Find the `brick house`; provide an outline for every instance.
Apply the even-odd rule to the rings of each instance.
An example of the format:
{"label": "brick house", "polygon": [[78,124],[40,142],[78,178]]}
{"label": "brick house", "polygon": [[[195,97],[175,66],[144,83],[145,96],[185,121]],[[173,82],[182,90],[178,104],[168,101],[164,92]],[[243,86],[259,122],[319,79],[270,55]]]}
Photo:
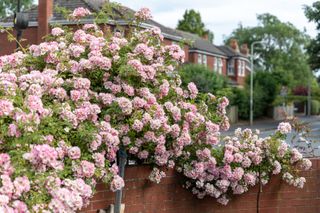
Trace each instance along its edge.
{"label": "brick house", "polygon": [[[248,48],[245,44],[239,48],[236,40],[231,40],[229,46],[217,46],[208,41],[207,37],[203,38],[193,34],[163,26],[159,23],[152,20],[149,20],[142,24],[142,28],[149,28],[155,26],[160,28],[165,38],[164,43],[167,44],[177,43],[184,40],[192,41],[191,45],[185,45],[184,49],[186,57],[185,62],[200,64],[206,66],[214,72],[217,72],[229,78],[231,85],[242,87],[246,76],[249,72]],[[49,33],[52,26],[56,24],[67,25],[74,25],[77,23],[68,21],[61,14],[54,10],[54,6],[58,5],[73,11],[76,7],[82,7],[87,8],[91,11],[96,12],[109,0],[39,0],[37,5],[25,12],[29,14],[29,27],[23,33],[22,38],[27,40],[23,44],[36,44],[41,42],[43,36]],[[115,13],[114,20],[108,20],[109,31],[125,31],[128,22],[122,19],[123,15],[127,13],[133,13],[134,11],[126,7],[122,6],[112,11]],[[4,33],[0,33],[0,55],[9,54],[13,52],[16,46],[14,42],[8,42]],[[6,27],[13,27],[13,18],[9,17],[1,20],[0,25]],[[82,19],[80,24],[93,23],[93,18]]]}

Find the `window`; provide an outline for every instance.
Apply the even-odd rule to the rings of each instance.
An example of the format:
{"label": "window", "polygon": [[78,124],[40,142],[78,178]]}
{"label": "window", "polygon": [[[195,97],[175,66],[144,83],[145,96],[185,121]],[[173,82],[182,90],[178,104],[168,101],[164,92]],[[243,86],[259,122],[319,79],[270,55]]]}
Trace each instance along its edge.
{"label": "window", "polygon": [[234,59],[230,59],[232,60],[229,60],[228,65],[228,75],[232,75],[232,77],[235,73],[234,68]]}
{"label": "window", "polygon": [[202,64],[205,66],[207,66],[207,55],[202,55]]}
{"label": "window", "polygon": [[198,64],[202,64],[202,55],[198,53]]}
{"label": "window", "polygon": [[238,75],[243,77],[244,75],[245,77],[245,65],[246,67],[245,61],[243,61],[239,60],[238,63]]}
{"label": "window", "polygon": [[222,74],[223,63],[221,58],[218,58],[218,70],[217,70],[219,74]]}
{"label": "window", "polygon": [[238,64],[237,62],[237,68],[238,76],[241,76],[242,72],[241,74],[242,69],[241,71],[241,65],[242,61],[238,60],[237,59]]}
{"label": "window", "polygon": [[218,72],[218,58],[215,57],[214,59],[213,70],[216,72]]}
{"label": "window", "polygon": [[202,54],[199,54],[198,52],[198,64],[203,64],[201,65],[207,66],[207,56]]}

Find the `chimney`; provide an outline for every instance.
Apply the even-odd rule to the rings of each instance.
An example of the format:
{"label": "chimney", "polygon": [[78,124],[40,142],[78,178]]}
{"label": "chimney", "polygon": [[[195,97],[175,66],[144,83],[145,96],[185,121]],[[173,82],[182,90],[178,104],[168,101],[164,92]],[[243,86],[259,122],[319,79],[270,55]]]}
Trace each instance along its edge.
{"label": "chimney", "polygon": [[206,30],[202,36],[203,39],[205,40],[209,40],[209,34]]}
{"label": "chimney", "polygon": [[49,22],[52,16],[53,12],[53,0],[38,0],[38,25],[37,40],[39,44],[42,40],[42,36],[43,37],[51,32],[50,31]]}
{"label": "chimney", "polygon": [[236,39],[231,39],[229,44],[232,49],[237,52],[239,52],[239,48],[238,43]]}
{"label": "chimney", "polygon": [[243,55],[248,56],[249,55],[249,51],[248,44],[242,44],[240,50],[240,51]]}

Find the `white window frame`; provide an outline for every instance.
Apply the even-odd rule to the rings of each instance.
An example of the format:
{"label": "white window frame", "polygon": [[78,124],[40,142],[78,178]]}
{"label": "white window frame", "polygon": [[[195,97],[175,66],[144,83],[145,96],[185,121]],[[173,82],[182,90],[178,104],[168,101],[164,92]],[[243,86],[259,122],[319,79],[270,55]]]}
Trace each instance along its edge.
{"label": "white window frame", "polygon": [[207,67],[207,55],[198,53],[198,56],[197,63],[203,65]]}
{"label": "white window frame", "polygon": [[198,64],[202,64],[202,54],[198,53],[198,58],[197,62]]}
{"label": "white window frame", "polygon": [[223,62],[221,58],[218,58],[217,62],[218,60],[218,68],[217,72],[220,74],[222,74]]}
{"label": "white window frame", "polygon": [[217,57],[214,57],[213,66],[213,71],[218,72],[218,64]]}
{"label": "white window frame", "polygon": [[230,61],[228,63],[228,75],[230,76],[234,76],[235,74],[234,63],[234,59],[230,59]]}
{"label": "white window frame", "polygon": [[207,55],[202,55],[202,64],[207,67]]}
{"label": "white window frame", "polygon": [[238,68],[239,72],[239,76],[244,77],[245,75],[245,61],[243,61],[239,60],[239,64]]}

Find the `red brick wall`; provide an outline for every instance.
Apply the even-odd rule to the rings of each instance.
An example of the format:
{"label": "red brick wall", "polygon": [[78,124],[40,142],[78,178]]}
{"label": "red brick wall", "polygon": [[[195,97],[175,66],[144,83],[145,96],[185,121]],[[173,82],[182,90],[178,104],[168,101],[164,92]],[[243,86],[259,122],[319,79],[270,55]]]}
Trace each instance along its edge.
{"label": "red brick wall", "polygon": [[[180,175],[172,171],[168,171],[168,176],[159,184],[154,184],[147,181],[150,170],[148,166],[138,166],[126,168],[125,178],[126,184],[124,191],[123,203],[125,203],[125,212],[128,213],[253,213],[257,212],[256,207],[256,200],[258,187],[253,188],[248,192],[242,195],[234,197],[227,206],[223,206],[217,203],[214,198],[207,198],[200,200],[195,197],[188,191],[181,187],[181,183],[182,179]],[[303,173],[307,180],[304,189],[297,189],[288,185],[281,180],[279,176],[274,176],[269,184],[263,187],[263,190],[260,196],[260,213],[320,213],[320,159],[312,159],[313,165],[312,170]],[[82,211],[84,213],[93,213],[100,208],[105,208],[110,204],[114,202],[114,194],[109,191],[102,184],[98,184],[97,193],[92,200],[88,208]]]}
{"label": "red brick wall", "polygon": [[172,43],[172,41],[167,39],[164,39],[163,42],[165,45],[171,45]]}
{"label": "red brick wall", "polygon": [[222,58],[223,67],[222,68],[222,74],[223,76],[227,76],[227,60],[224,58]]}
{"label": "red brick wall", "polygon": [[[236,59],[238,60],[235,60],[235,79],[239,85],[244,86],[245,82],[245,76],[239,76],[239,72],[238,67],[239,69],[238,64],[240,63],[240,59]],[[247,74],[246,71],[245,74]]]}
{"label": "red brick wall", "polygon": [[211,70],[213,71],[214,59],[214,57],[212,56],[207,55],[207,67]]}
{"label": "red brick wall", "polygon": [[[198,55],[197,53],[189,53],[189,57],[187,58],[189,58],[188,62],[193,63],[197,63]],[[186,61],[187,63],[187,60]]]}
{"label": "red brick wall", "polygon": [[189,62],[189,46],[188,45],[184,45],[185,57],[185,62]]}
{"label": "red brick wall", "polygon": [[[0,33],[0,56],[3,55],[5,55],[13,53],[16,48],[16,43],[15,41],[9,42],[7,38],[7,34],[5,33]],[[26,40],[27,41],[21,43],[25,46],[27,45],[25,44],[36,44],[37,42],[37,27],[30,27],[23,31],[22,38]],[[15,33],[14,31],[14,35],[16,35]]]}

